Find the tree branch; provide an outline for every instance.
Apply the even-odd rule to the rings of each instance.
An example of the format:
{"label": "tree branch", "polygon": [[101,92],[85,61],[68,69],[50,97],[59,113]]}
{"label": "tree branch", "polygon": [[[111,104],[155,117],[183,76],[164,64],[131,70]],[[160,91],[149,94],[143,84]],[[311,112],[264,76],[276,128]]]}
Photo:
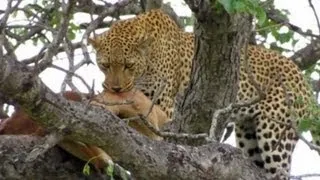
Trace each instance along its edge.
{"label": "tree branch", "polygon": [[316,63],[320,58],[320,39],[312,39],[310,43],[305,47],[296,52],[293,56],[290,57],[299,67],[301,70],[305,70],[307,69]]}
{"label": "tree branch", "polygon": [[94,173],[87,175],[82,174],[82,170],[84,163],[79,160],[75,158],[70,157],[66,152],[57,147],[49,149],[46,153],[39,156],[34,160],[30,162],[26,162],[26,158],[33,149],[35,145],[41,143],[41,139],[34,136],[27,136],[23,135],[19,136],[1,135],[0,142],[1,146],[0,147],[0,157],[1,161],[0,172],[0,179],[45,179],[55,179],[106,179],[107,177],[100,174]]}
{"label": "tree branch", "polygon": [[[84,104],[66,101],[60,96],[55,94],[43,84],[39,78],[25,68],[21,64],[17,63],[11,69],[10,73],[5,82],[0,85],[0,92],[20,104],[23,109],[42,126],[55,131],[61,127],[66,127],[70,133],[66,135],[66,138],[90,144],[97,145],[107,152],[116,161],[121,162],[121,165],[131,171],[135,178],[140,179],[145,179],[152,176],[155,179],[207,179],[265,179],[263,171],[255,166],[251,161],[243,159],[242,152],[230,146],[216,143],[211,143],[205,146],[197,147],[181,146],[164,142],[154,142],[128,128],[127,124],[109,112],[106,112],[99,107],[88,107]],[[3,74],[10,64],[7,63],[0,71],[0,78]]]}
{"label": "tree branch", "polygon": [[67,32],[70,18],[71,18],[71,11],[75,3],[76,3],[75,0],[71,0],[66,3],[63,2],[62,5],[62,9],[61,24],[56,35],[55,35],[53,40],[51,44],[49,46],[47,51],[44,56],[43,61],[38,65],[40,72],[47,68],[52,62],[52,57],[57,53],[57,49],[65,36]]}
{"label": "tree branch", "polygon": [[320,38],[320,36],[315,34],[313,34],[310,32],[306,32],[304,31],[299,27],[289,22],[290,21],[284,18],[279,16],[277,12],[274,8],[268,8],[270,9],[266,9],[266,13],[268,18],[279,24],[281,24],[288,27],[291,30],[298,33],[303,36],[318,38]]}

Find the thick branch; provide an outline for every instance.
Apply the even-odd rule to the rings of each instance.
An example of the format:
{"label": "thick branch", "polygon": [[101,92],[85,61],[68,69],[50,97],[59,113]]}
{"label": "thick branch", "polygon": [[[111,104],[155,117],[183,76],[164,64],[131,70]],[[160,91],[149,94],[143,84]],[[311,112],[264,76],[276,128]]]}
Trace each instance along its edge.
{"label": "thick branch", "polygon": [[[75,8],[75,12],[82,12],[92,14],[98,14],[98,15],[105,11],[114,11],[115,8],[117,10],[119,15],[133,14],[137,14],[141,12],[141,9],[139,5],[136,1],[132,0],[128,1],[129,0],[124,0],[119,2],[115,4],[109,3],[105,3],[105,5],[99,5],[94,3],[94,1],[82,0],[77,0],[78,3],[76,7]],[[129,4],[125,6],[120,8],[119,9],[119,4]]]}
{"label": "thick branch", "polygon": [[66,152],[57,147],[51,149],[47,152],[31,162],[26,162],[26,158],[33,149],[41,140],[38,138],[30,136],[11,136],[1,135],[0,142],[1,146],[0,147],[0,157],[1,161],[0,172],[0,179],[44,179],[44,175],[46,179],[85,179],[83,178],[92,179],[106,179],[106,177],[93,173],[89,176],[85,176],[81,171],[83,167],[84,163],[79,160],[75,158],[71,158]]}
{"label": "thick branch", "polygon": [[[131,129],[122,121],[111,113],[103,111],[100,107],[88,107],[84,104],[68,102],[59,96],[55,94],[44,85],[38,77],[34,77],[32,72],[28,72],[25,68],[16,63],[15,67],[9,68],[12,70],[4,83],[0,84],[0,92],[18,102],[25,111],[40,124],[45,127],[52,129],[58,129],[63,126],[67,128],[69,133],[67,138],[89,144],[94,144],[99,146],[111,155],[113,159],[121,163],[122,166],[130,170],[137,179],[147,179],[151,177],[154,179],[253,179],[265,179],[262,170],[257,168],[248,160],[243,159],[241,152],[230,146],[216,143],[212,143],[205,146],[195,147],[181,146],[164,142],[155,142],[150,140]],[[8,64],[0,69],[0,77],[2,77]]]}
{"label": "thick branch", "polygon": [[320,58],[320,38],[316,39],[312,39],[310,43],[305,47],[296,52],[293,56],[289,57],[300,67],[300,69],[304,70],[307,69],[316,63]]}

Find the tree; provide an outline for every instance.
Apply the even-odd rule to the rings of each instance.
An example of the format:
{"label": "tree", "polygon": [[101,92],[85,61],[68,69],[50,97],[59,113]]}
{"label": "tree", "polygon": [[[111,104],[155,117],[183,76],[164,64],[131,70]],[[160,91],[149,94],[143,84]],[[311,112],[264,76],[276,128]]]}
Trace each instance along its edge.
{"label": "tree", "polygon": [[[43,0],[36,3],[23,5],[21,0],[15,1],[9,0],[0,22],[1,42],[0,98],[1,102],[19,106],[38,123],[49,130],[50,134],[43,139],[27,136],[22,137],[8,136],[0,137],[1,144],[0,149],[7,153],[0,153],[0,157],[5,163],[0,166],[3,178],[42,177],[44,172],[48,178],[56,177],[67,178],[78,178],[82,176],[80,172],[81,167],[64,163],[57,158],[61,156],[57,150],[46,148],[42,151],[38,151],[35,159],[28,163],[24,163],[24,159],[19,158],[27,155],[33,148],[33,144],[37,144],[40,149],[45,145],[54,146],[62,137],[99,146],[111,155],[113,159],[131,172],[136,179],[147,179],[151,176],[155,179],[194,179],[198,178],[207,179],[265,179],[261,170],[248,160],[243,158],[240,151],[230,146],[214,142],[207,143],[196,140],[190,142],[193,146],[164,142],[154,142],[136,133],[117,117],[96,107],[89,107],[84,103],[74,103],[66,101],[60,94],[53,93],[39,78],[39,74],[50,67],[58,69],[66,73],[65,80],[60,90],[65,90],[67,86],[74,91],[78,91],[72,77],[85,81],[75,72],[85,64],[92,63],[86,43],[86,39],[94,29],[109,26],[113,21],[104,21],[107,16],[119,19],[120,15],[129,14],[136,14],[142,11],[138,1],[123,1],[113,4],[104,2],[104,6],[97,4],[92,1],[81,0],[61,1],[47,1]],[[196,55],[194,63],[191,84],[178,107],[176,119],[169,129],[174,132],[199,133],[207,133],[211,124],[212,114],[217,110],[225,107],[234,101],[235,97],[239,62],[239,49],[249,40],[251,25],[251,15],[235,13],[248,11],[241,9],[228,9],[217,2],[187,0],[187,4],[194,13],[197,22],[195,26],[196,42]],[[281,23],[292,29],[315,37],[310,44],[292,57],[299,63],[300,67],[308,67],[316,63],[320,55],[320,51],[316,45],[319,40],[318,36],[298,29],[286,21],[285,16],[280,16],[273,6],[265,6],[268,18],[271,22]],[[42,48],[40,52],[29,58],[18,59],[18,48],[31,41]],[[72,20],[78,12],[99,15],[89,23],[77,25]],[[61,52],[67,53],[69,65],[68,71],[54,64],[54,56]],[[29,19],[28,24],[9,25],[9,18],[19,14],[20,12]],[[221,117],[217,122],[217,131],[214,132],[216,139],[220,139],[226,124]],[[77,63],[74,58],[76,49],[81,49],[84,59]],[[200,106],[209,108],[197,108],[196,114],[191,113],[191,109]],[[258,17],[263,18],[263,13],[249,12]],[[93,91],[90,85],[84,83],[89,92]],[[76,41],[78,33],[82,34],[80,41]],[[211,76],[213,69],[220,69]],[[166,11],[170,10],[167,5],[163,5]],[[260,33],[266,37],[268,31]],[[261,28],[269,25],[260,23]],[[142,3],[148,9],[153,7]],[[284,39],[283,35],[279,35],[279,40]],[[45,164],[37,168],[38,163]],[[68,162],[79,162],[73,159]],[[171,11],[171,16],[177,18]],[[305,56],[311,53],[315,56]],[[190,104],[197,105],[192,108]],[[198,144],[205,144],[200,146],[194,146]],[[211,89],[216,89],[214,94]],[[96,174],[91,175],[97,178]],[[49,139],[54,139],[52,143]]]}

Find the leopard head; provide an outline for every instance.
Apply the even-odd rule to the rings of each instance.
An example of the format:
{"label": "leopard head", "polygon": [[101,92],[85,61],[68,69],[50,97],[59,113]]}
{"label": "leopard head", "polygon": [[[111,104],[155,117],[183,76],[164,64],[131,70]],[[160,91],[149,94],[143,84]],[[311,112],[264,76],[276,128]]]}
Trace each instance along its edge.
{"label": "leopard head", "polygon": [[110,30],[104,33],[93,38],[89,38],[88,42],[93,46],[96,51],[96,57],[97,63],[99,67],[105,76],[105,80],[103,84],[104,89],[108,90],[108,91],[117,93],[130,91],[134,87],[134,83],[136,79],[140,78],[146,72],[147,66],[147,62],[149,53],[148,51],[151,41],[151,39],[145,36],[141,37],[132,37],[136,33],[131,32],[127,32],[133,29],[125,28],[128,30],[117,31],[111,28]]}

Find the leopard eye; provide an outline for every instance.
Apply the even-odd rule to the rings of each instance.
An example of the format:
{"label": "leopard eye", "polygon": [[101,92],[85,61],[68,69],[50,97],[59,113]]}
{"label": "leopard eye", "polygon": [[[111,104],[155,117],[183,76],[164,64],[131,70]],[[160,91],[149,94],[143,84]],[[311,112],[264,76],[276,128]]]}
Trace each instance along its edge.
{"label": "leopard eye", "polygon": [[103,63],[102,65],[101,63],[101,68],[106,70],[107,69],[111,68],[110,67],[110,64],[108,63]]}
{"label": "leopard eye", "polygon": [[126,63],[125,65],[125,69],[131,69],[133,67],[134,63]]}

